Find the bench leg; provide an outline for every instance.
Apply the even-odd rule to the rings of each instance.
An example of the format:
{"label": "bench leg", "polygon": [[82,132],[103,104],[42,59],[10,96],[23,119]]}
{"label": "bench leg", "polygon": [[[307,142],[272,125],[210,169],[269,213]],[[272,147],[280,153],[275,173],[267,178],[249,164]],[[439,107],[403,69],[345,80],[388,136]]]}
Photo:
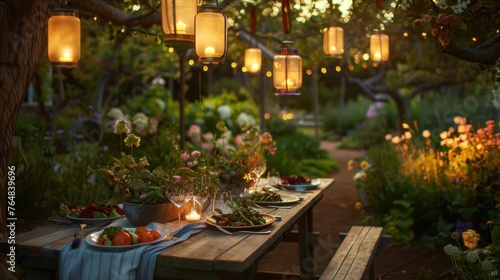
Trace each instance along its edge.
{"label": "bench leg", "polygon": [[298,224],[298,229],[299,249],[299,253],[301,272],[301,279],[306,279],[310,278],[313,274],[313,266],[312,255],[310,251],[310,245],[308,241],[308,216],[306,213],[300,220]]}

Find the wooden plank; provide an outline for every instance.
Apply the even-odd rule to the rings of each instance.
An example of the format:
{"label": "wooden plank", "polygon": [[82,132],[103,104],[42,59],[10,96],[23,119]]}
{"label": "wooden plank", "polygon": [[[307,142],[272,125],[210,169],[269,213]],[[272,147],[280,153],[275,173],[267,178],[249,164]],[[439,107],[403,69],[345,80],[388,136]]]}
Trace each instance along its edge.
{"label": "wooden plank", "polygon": [[322,280],[329,279],[361,279],[367,267],[372,264],[376,248],[381,237],[382,231],[382,227],[372,227],[352,226],[349,232],[343,241],[332,259],[322,275],[320,279]]}

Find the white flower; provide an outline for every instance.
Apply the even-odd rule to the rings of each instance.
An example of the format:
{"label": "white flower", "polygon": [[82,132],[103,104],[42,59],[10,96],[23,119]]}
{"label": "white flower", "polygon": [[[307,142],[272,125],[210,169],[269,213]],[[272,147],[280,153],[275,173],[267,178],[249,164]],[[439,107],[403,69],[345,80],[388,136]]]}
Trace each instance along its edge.
{"label": "white flower", "polygon": [[255,125],[255,120],[252,116],[247,114],[243,112],[238,115],[237,120],[236,120],[240,128],[241,127],[246,123],[249,127],[251,127]]}
{"label": "white flower", "polygon": [[221,119],[225,120],[230,118],[231,116],[231,107],[227,105],[220,105],[217,110],[221,118]]}

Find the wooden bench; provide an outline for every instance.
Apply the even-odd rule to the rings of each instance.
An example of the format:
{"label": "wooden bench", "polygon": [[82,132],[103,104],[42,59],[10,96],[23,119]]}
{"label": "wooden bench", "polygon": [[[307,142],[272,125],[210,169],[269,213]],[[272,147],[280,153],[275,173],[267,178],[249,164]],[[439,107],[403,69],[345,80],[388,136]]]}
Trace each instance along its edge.
{"label": "wooden bench", "polygon": [[347,234],[327,267],[321,276],[319,280],[336,279],[343,279],[354,280],[361,279],[368,268],[369,279],[375,279],[376,276],[375,271],[374,261],[376,254],[382,250],[390,241],[391,237],[387,235],[382,235],[382,227],[362,226],[352,226],[350,230]]}

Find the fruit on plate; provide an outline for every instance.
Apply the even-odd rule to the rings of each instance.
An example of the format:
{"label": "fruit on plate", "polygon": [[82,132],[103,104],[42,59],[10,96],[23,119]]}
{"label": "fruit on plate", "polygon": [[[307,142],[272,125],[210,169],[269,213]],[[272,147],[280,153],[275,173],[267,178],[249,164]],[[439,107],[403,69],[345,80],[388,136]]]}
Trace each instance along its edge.
{"label": "fruit on plate", "polygon": [[83,206],[75,205],[68,207],[62,203],[60,207],[61,212],[65,215],[67,214],[72,217],[79,218],[84,218],[88,219],[91,218],[103,218],[118,217],[124,215],[124,211],[121,207],[116,204],[108,205],[98,206],[94,204],[90,204],[84,207]]}
{"label": "fruit on plate", "polygon": [[300,176],[282,176],[281,179],[281,184],[288,185],[294,185],[307,184],[311,184],[312,179],[309,179],[299,175]]}
{"label": "fruit on plate", "polygon": [[161,233],[157,230],[150,230],[143,226],[137,227],[134,231],[117,226],[111,226],[104,229],[99,235],[97,239],[96,243],[100,245],[111,246],[126,246],[141,243],[145,243],[155,241],[161,237]]}

